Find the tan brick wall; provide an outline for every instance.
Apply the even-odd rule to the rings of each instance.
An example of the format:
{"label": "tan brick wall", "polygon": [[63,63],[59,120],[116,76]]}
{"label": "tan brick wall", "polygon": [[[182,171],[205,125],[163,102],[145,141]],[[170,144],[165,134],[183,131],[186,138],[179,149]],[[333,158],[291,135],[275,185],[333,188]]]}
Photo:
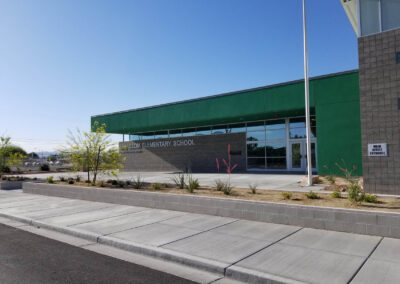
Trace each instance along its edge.
{"label": "tan brick wall", "polygon": [[[396,64],[396,53],[400,51],[400,29],[369,36],[359,38],[358,42],[359,46],[360,98],[361,113],[362,143],[364,183],[366,192],[394,194],[400,194],[400,111],[398,108],[398,100],[400,97],[400,64]],[[368,143],[388,143],[388,157],[368,157],[367,147]]]}

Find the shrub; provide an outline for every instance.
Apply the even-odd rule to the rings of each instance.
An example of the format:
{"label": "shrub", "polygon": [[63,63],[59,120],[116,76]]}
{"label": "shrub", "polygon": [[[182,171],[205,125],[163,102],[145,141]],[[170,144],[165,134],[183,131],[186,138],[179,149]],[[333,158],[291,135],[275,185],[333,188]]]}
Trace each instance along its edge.
{"label": "shrub", "polygon": [[187,187],[186,187],[189,192],[191,193],[195,192],[193,191],[199,187],[199,183],[198,179],[192,177],[192,175],[188,175],[188,182]]}
{"label": "shrub", "polygon": [[257,185],[255,184],[251,184],[249,185],[249,189],[250,189],[252,194],[256,194],[257,190]]}
{"label": "shrub", "polygon": [[292,192],[282,192],[281,194],[284,199],[289,200],[292,198]]}
{"label": "shrub", "polygon": [[132,184],[133,188],[138,189],[140,189],[144,187],[144,183],[143,180],[142,180],[140,175],[138,175],[136,179],[133,179]]}
{"label": "shrub", "polygon": [[73,184],[76,182],[72,179],[68,179],[68,184]]}
{"label": "shrub", "polygon": [[118,185],[118,181],[116,180],[112,180],[111,184],[115,186],[117,186]]}
{"label": "shrub", "polygon": [[328,182],[332,185],[335,184],[336,180],[336,177],[332,175],[329,175],[327,178]]}
{"label": "shrub", "polygon": [[46,182],[50,184],[53,184],[54,183],[53,176],[50,176],[46,178]]}
{"label": "shrub", "polygon": [[306,197],[309,199],[319,199],[319,198],[318,194],[314,192],[311,190],[307,193],[305,193]]}
{"label": "shrub", "polygon": [[155,190],[160,190],[162,187],[160,183],[152,183],[151,186],[152,189]]}
{"label": "shrub", "polygon": [[222,180],[218,179],[216,180],[215,181],[215,186],[217,191],[223,191],[224,185],[225,184]]}
{"label": "shrub", "polygon": [[356,181],[350,181],[350,183],[347,190],[348,196],[348,200],[353,203],[361,202],[363,200],[364,196],[364,194],[360,187]]}
{"label": "shrub", "polygon": [[63,176],[60,176],[59,179],[62,183],[63,182],[67,179]]}
{"label": "shrub", "polygon": [[76,177],[76,182],[80,182],[81,180],[81,178],[78,174]]}
{"label": "shrub", "polygon": [[341,198],[341,192],[337,190],[333,192],[332,191],[331,196],[333,198]]}
{"label": "shrub", "polygon": [[40,169],[42,171],[50,171],[50,168],[48,164],[41,164]]}
{"label": "shrub", "polygon": [[223,189],[222,190],[225,195],[230,195],[232,192],[233,187],[231,186],[229,182],[225,182],[223,186]]}
{"label": "shrub", "polygon": [[186,186],[185,175],[183,173],[179,173],[172,178],[172,179],[176,186],[180,189],[184,189]]}
{"label": "shrub", "polygon": [[117,185],[121,188],[123,188],[125,184],[125,182],[123,181],[117,181]]}
{"label": "shrub", "polygon": [[379,202],[377,200],[377,196],[372,194],[365,193],[363,196],[363,200],[362,201],[370,203],[375,203]]}

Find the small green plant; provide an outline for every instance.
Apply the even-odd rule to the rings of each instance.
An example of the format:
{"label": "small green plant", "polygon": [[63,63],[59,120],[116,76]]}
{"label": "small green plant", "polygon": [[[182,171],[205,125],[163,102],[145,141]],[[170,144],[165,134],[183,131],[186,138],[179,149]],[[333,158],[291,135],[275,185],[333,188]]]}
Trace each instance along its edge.
{"label": "small green plant", "polygon": [[76,182],[72,179],[68,179],[68,184],[73,184]]}
{"label": "small green plant", "polygon": [[132,184],[133,188],[138,189],[140,189],[144,187],[144,183],[140,175],[138,175],[137,178],[132,180]]}
{"label": "small green plant", "polygon": [[249,188],[252,194],[256,194],[257,192],[257,184],[251,184],[250,183]]}
{"label": "small green plant", "polygon": [[226,182],[225,182],[223,186],[223,190],[222,190],[225,195],[229,195],[233,192],[232,191],[233,188],[229,182],[230,181]]}
{"label": "small green plant", "polygon": [[292,192],[282,192],[281,194],[284,199],[289,200],[292,198]]}
{"label": "small green plant", "polygon": [[364,193],[358,183],[359,182],[354,181],[350,181],[350,183],[347,190],[348,195],[348,200],[353,203],[358,203],[364,200]]}
{"label": "small green plant", "polygon": [[188,182],[187,187],[186,187],[189,192],[191,193],[195,192],[193,191],[199,187],[199,183],[198,179],[192,177],[192,175],[188,175]]}
{"label": "small green plant", "polygon": [[59,179],[62,183],[63,182],[67,179],[63,176],[60,176]]}
{"label": "small green plant", "polygon": [[104,181],[101,181],[100,183],[100,187],[105,187],[105,185]]}
{"label": "small green plant", "polygon": [[317,193],[316,193],[311,190],[307,193],[305,193],[305,196],[309,199],[318,199],[320,198]]}
{"label": "small green plant", "polygon": [[123,181],[117,181],[117,184],[120,188],[124,188],[125,184],[125,182]]}
{"label": "small green plant", "polygon": [[76,177],[76,182],[80,182],[81,180],[81,178],[78,174]]}
{"label": "small green plant", "polygon": [[152,189],[155,190],[160,190],[162,187],[160,183],[152,183],[151,186]]}
{"label": "small green plant", "polygon": [[216,180],[215,181],[215,186],[217,191],[223,191],[224,185],[225,184],[222,180],[218,179]]}
{"label": "small green plant", "polygon": [[376,203],[378,202],[377,197],[376,195],[366,193],[363,195],[363,199],[362,201],[369,203]]}
{"label": "small green plant", "polygon": [[341,198],[341,192],[337,190],[333,192],[332,191],[331,196],[333,198]]}
{"label": "small green plant", "polygon": [[328,182],[332,185],[335,184],[336,180],[336,177],[332,175],[329,175],[327,178]]}
{"label": "small green plant", "polygon": [[180,189],[184,189],[186,187],[186,183],[185,174],[183,173],[179,173],[175,175],[172,179],[176,186]]}
{"label": "small green plant", "polygon": [[50,176],[46,178],[46,182],[50,184],[53,184],[54,183],[53,176]]}

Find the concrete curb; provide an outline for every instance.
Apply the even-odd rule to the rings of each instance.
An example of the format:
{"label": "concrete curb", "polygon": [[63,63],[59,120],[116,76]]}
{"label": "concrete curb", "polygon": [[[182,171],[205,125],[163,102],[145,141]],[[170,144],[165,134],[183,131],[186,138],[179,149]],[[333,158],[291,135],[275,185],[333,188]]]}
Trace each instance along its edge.
{"label": "concrete curb", "polygon": [[289,225],[368,235],[374,235],[395,238],[400,238],[400,213],[324,207],[265,202],[190,195],[138,191],[134,190],[102,189],[74,186],[24,182],[23,189],[25,193],[38,194],[91,201],[169,210],[234,218],[255,221]]}
{"label": "concrete curb", "polygon": [[216,273],[228,278],[249,283],[284,284],[305,284],[298,281],[256,271],[221,262],[194,256],[158,247],[153,247],[145,245],[126,241],[116,238],[93,233],[67,227],[63,227],[38,221],[28,218],[16,215],[0,213],[0,216],[36,227],[54,231],[87,240],[92,242],[106,245],[120,249],[172,262],[184,265],[209,272]]}
{"label": "concrete curb", "polygon": [[276,284],[305,284],[305,282],[284,278],[278,276],[257,271],[236,266],[232,266],[227,269],[225,276],[226,277],[230,278],[247,283],[255,283]]}
{"label": "concrete curb", "polygon": [[145,255],[177,263],[207,271],[223,275],[229,264],[193,256],[159,247],[155,247],[122,240],[117,238],[111,237],[71,228],[59,226],[52,224],[48,224],[40,221],[36,221],[32,219],[16,215],[0,213],[0,216],[36,227],[54,231],[83,239],[97,243],[106,245],[120,249]]}
{"label": "concrete curb", "polygon": [[0,190],[13,190],[22,188],[23,181],[0,181]]}

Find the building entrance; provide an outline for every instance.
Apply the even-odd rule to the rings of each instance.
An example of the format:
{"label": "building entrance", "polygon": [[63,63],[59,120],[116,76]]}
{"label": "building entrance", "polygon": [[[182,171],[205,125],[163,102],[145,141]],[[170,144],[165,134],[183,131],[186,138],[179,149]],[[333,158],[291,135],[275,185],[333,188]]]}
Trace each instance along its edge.
{"label": "building entrance", "polygon": [[[294,171],[306,171],[307,167],[307,151],[306,140],[295,140],[297,141],[293,141],[289,142],[290,147],[289,148],[289,170]],[[312,156],[311,158],[313,171],[316,171],[317,167],[316,162],[316,142],[312,140],[311,145],[311,152]]]}

